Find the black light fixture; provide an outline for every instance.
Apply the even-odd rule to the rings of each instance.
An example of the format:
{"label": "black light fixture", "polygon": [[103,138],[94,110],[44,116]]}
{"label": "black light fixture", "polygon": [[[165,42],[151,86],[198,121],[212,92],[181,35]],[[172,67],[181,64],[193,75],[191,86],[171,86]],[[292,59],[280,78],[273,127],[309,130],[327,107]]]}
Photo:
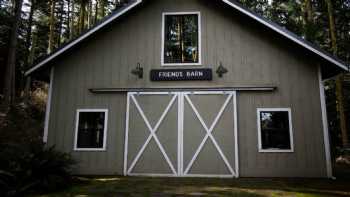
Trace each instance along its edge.
{"label": "black light fixture", "polygon": [[141,63],[137,63],[137,67],[131,71],[132,74],[138,76],[139,79],[142,79],[143,77],[143,69],[140,64]]}
{"label": "black light fixture", "polygon": [[220,62],[220,64],[216,71],[216,72],[220,78],[222,78],[224,74],[228,73],[228,71],[222,64],[222,62]]}

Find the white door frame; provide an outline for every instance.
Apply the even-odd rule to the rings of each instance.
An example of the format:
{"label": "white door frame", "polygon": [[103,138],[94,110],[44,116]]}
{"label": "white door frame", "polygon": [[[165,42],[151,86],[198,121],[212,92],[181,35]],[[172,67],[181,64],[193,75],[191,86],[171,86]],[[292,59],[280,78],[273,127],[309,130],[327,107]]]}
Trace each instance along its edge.
{"label": "white door frame", "polygon": [[[152,176],[175,177],[215,177],[226,178],[239,177],[238,156],[237,107],[236,91],[200,91],[196,92],[129,92],[127,95],[126,124],[124,156],[124,176]],[[175,170],[173,164],[166,153],[156,134],[157,130],[172,106],[175,102],[177,98],[178,102],[178,161],[177,170]],[[184,103],[186,102],[190,105],[190,109],[194,112],[197,118],[206,132],[206,134],[186,168],[184,170],[183,157],[183,141]],[[234,124],[233,133],[234,131],[235,155],[235,168],[233,169],[220,147],[211,133],[222,116],[223,112],[231,101],[232,99],[234,118],[233,120]],[[203,148],[208,139],[210,139],[223,160],[230,173],[226,175],[206,174],[189,174],[189,172],[198,155]],[[131,102],[133,102],[146,125],[150,133],[148,137],[138,153],[131,163],[130,167],[127,166],[129,124],[130,106]],[[163,156],[167,162],[172,172],[172,174],[137,173],[132,173],[133,169],[144,151],[152,138],[154,139]],[[228,95],[218,114],[216,116],[213,123],[212,122],[209,128],[192,102],[188,95]],[[136,99],[134,95],[173,95],[169,103],[154,127],[152,127]]]}

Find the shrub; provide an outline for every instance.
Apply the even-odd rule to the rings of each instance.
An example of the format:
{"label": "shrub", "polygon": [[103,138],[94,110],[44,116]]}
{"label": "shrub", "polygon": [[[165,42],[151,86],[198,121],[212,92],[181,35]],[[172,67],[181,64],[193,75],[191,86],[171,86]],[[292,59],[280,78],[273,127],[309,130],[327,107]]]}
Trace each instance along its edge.
{"label": "shrub", "polygon": [[42,141],[42,119],[37,117],[42,117],[42,113],[33,106],[26,106],[22,104],[18,104],[11,107],[5,106],[0,107],[1,116],[0,121],[0,197],[15,196],[23,196],[29,192],[49,192],[61,189],[71,184],[71,170],[75,162],[69,154],[60,152],[53,147],[46,146]]}
{"label": "shrub", "polygon": [[44,192],[56,191],[56,190],[64,188],[71,184],[71,168],[75,163],[69,154],[59,152],[54,149],[54,147],[45,147],[44,143],[35,142],[26,147],[18,144],[0,144],[0,196],[22,196],[29,191]]}

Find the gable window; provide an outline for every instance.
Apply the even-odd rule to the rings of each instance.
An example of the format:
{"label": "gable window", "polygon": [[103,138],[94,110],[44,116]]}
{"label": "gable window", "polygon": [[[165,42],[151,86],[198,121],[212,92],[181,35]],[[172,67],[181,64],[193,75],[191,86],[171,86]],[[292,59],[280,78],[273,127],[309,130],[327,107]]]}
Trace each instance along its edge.
{"label": "gable window", "polygon": [[77,110],[76,118],[75,141],[74,150],[79,151],[102,151],[106,150],[106,140],[107,130],[108,114],[108,110],[90,109],[92,110],[86,109]]}
{"label": "gable window", "polygon": [[182,12],[180,13],[163,13],[163,30],[162,34],[163,38],[162,43],[162,65],[168,66],[179,65],[201,65],[201,56],[200,52],[201,46],[200,30],[201,32],[200,23],[200,12]]}
{"label": "gable window", "polygon": [[291,110],[288,108],[260,108],[257,110],[258,120],[258,126],[259,148],[259,152],[293,152],[293,138],[292,131]]}

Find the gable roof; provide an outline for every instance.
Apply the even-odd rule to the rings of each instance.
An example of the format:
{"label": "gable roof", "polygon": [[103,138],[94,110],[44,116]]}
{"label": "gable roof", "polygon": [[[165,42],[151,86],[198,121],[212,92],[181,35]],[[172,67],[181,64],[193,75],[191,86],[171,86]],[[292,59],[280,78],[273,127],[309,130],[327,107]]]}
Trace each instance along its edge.
{"label": "gable roof", "polygon": [[[345,62],[323,50],[311,43],[305,40],[283,27],[275,23],[270,21],[255,13],[245,8],[234,0],[221,0],[221,1],[243,14],[251,18],[269,28],[277,33],[299,45],[308,50],[327,61],[333,64],[346,71],[349,71],[349,66]],[[60,55],[67,51],[93,34],[116,19],[123,15],[135,7],[143,2],[143,0],[131,0],[130,3],[116,11],[110,16],[77,38],[58,49],[27,71],[26,71],[25,75],[29,75],[35,71],[43,67]]]}

